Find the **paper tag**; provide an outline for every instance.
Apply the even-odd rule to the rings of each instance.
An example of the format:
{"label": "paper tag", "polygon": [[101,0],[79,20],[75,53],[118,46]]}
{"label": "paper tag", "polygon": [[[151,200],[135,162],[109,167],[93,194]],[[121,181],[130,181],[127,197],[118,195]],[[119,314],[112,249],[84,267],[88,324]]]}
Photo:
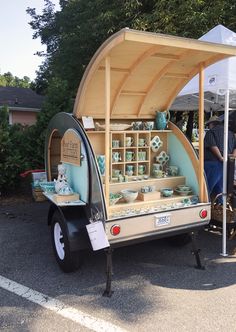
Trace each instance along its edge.
{"label": "paper tag", "polygon": [[92,117],[90,117],[82,116],[82,120],[84,128],[87,129],[93,129],[95,128],[94,123],[94,121]]}
{"label": "paper tag", "polygon": [[97,221],[86,226],[90,240],[93,250],[94,251],[109,247],[110,245],[107,238],[102,221]]}

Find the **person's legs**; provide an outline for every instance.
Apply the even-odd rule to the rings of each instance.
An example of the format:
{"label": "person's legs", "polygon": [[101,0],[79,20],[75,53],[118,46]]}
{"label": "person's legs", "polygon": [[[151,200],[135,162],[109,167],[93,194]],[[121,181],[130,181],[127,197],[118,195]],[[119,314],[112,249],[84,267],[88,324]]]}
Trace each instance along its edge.
{"label": "person's legs", "polygon": [[[216,174],[217,172],[216,178],[218,179],[213,189],[212,193],[216,196],[219,194],[221,194],[223,191],[223,163],[219,162],[218,163],[216,170]],[[223,199],[221,195],[217,200],[217,203],[222,204],[223,204]]]}
{"label": "person's legs", "polygon": [[208,189],[210,196],[213,192],[213,190],[218,181],[218,169],[217,162],[209,161],[205,161],[204,166],[204,168],[207,180],[208,185]]}
{"label": "person's legs", "polygon": [[[214,194],[215,196],[223,192],[223,163],[215,161],[206,161],[204,164],[205,174],[206,174],[208,186],[209,194]],[[218,200],[218,203],[222,204],[222,196],[220,196]]]}

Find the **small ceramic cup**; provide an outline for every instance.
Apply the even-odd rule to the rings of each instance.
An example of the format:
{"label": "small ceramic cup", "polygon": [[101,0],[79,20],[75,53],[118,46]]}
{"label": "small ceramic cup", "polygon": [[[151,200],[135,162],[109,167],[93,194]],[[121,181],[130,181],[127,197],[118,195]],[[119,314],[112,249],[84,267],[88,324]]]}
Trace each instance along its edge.
{"label": "small ceramic cup", "polygon": [[145,130],[153,130],[154,128],[154,121],[146,121],[146,123],[145,121],[143,125],[144,129]]}
{"label": "small ceramic cup", "polygon": [[138,154],[138,160],[141,161],[145,161],[146,159],[146,153],[147,155],[146,151],[139,151]]}
{"label": "small ceramic cup", "polygon": [[146,165],[138,165],[138,173],[139,175],[143,175],[146,171]]}
{"label": "small ceramic cup", "polygon": [[179,172],[179,170],[178,166],[174,166],[175,165],[171,166],[168,166],[166,169],[168,175],[173,176],[177,176]]}
{"label": "small ceramic cup", "polygon": [[133,129],[134,130],[143,130],[143,122],[141,121],[137,121],[132,123]]}
{"label": "small ceramic cup", "polygon": [[118,140],[112,140],[112,147],[115,148],[119,148],[120,146],[120,141]]}
{"label": "small ceramic cup", "polygon": [[125,146],[127,147],[131,147],[133,143],[134,142],[133,137],[131,137],[127,136],[125,139]]}
{"label": "small ceramic cup", "polygon": [[141,187],[141,193],[148,193],[149,191],[149,186],[145,186]]}
{"label": "small ceramic cup", "polygon": [[131,161],[135,159],[135,153],[132,151],[126,151],[125,155],[126,159],[126,161]]}
{"label": "small ceramic cup", "polygon": [[112,169],[112,176],[116,178],[120,177],[118,176],[121,175],[121,170],[117,169]]}
{"label": "small ceramic cup", "polygon": [[113,162],[117,162],[121,161],[121,154],[118,152],[113,152],[112,155],[112,160]]}
{"label": "small ceramic cup", "polygon": [[126,175],[131,176],[133,175],[134,171],[134,165],[126,165]]}
{"label": "small ceramic cup", "polygon": [[144,138],[139,138],[138,141],[138,146],[141,147],[142,147],[146,145],[146,139]]}

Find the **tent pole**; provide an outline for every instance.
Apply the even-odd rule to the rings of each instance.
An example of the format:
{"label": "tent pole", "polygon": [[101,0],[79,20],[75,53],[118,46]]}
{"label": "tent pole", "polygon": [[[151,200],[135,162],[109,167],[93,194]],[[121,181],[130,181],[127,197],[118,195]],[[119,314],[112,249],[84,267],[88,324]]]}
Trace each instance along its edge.
{"label": "tent pole", "polygon": [[199,167],[198,171],[199,187],[199,194],[200,202],[204,202],[204,69],[203,64],[201,64],[199,70]]}
{"label": "tent pole", "polygon": [[223,222],[222,242],[222,256],[227,256],[226,247],[226,226],[227,220],[226,216],[227,200],[227,169],[228,149],[228,127],[229,107],[229,90],[227,89],[225,96],[225,105],[224,126],[224,143],[223,164],[223,219],[222,224]]}

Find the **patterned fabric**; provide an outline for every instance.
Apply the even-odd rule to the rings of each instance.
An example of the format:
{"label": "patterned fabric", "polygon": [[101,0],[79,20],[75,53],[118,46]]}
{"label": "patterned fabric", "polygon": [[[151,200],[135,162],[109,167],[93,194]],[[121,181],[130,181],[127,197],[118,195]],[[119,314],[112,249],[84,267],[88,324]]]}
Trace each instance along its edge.
{"label": "patterned fabric", "polygon": [[[216,125],[216,126],[208,131],[207,132],[204,139],[204,159],[208,161],[218,161],[217,157],[213,154],[209,148],[214,146],[218,147],[223,157],[224,145],[224,129],[223,125]],[[234,134],[230,131],[228,131],[228,154],[231,154],[236,147],[236,140]]]}

